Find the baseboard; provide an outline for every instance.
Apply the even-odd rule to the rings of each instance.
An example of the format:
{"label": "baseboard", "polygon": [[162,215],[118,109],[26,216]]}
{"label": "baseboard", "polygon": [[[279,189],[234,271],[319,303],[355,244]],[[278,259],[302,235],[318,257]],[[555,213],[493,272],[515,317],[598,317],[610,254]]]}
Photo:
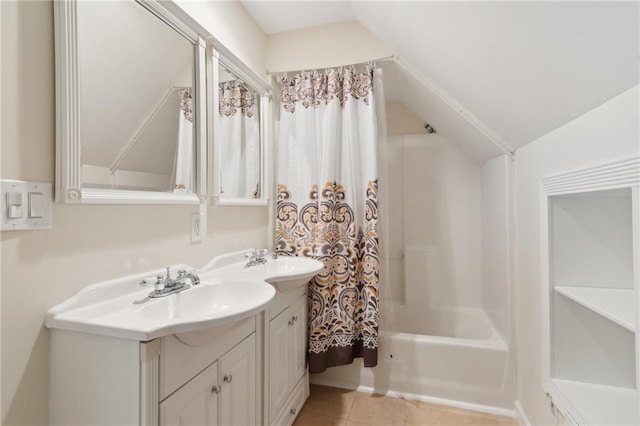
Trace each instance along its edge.
{"label": "baseboard", "polygon": [[515,403],[515,416],[519,426],[531,426],[531,424],[518,400],[516,400]]}
{"label": "baseboard", "polygon": [[373,393],[402,398],[409,400],[419,401],[469,410],[515,418],[517,413],[512,410],[496,407],[470,403],[459,401],[441,398],[389,390],[381,390],[366,386],[355,386],[350,383],[323,379],[310,374],[310,383],[315,384],[345,389],[354,390],[365,393]]}

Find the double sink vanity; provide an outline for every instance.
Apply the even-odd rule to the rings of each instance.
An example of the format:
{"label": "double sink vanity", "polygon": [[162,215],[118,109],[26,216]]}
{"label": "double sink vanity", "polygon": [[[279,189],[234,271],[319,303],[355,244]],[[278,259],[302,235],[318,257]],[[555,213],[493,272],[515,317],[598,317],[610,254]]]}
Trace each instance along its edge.
{"label": "double sink vanity", "polygon": [[[53,2],[56,67],[56,201],[67,204],[191,204],[199,207],[199,213],[191,213],[191,243],[202,241],[208,204],[267,208],[274,190],[267,183],[270,119],[270,80],[252,70],[214,36],[219,29],[208,26],[209,20],[186,2],[143,0],[100,2],[70,0]],[[306,283],[324,267],[322,263],[308,258],[276,257],[262,251],[232,253],[217,257],[196,272],[185,264],[91,285],[48,312],[46,326],[51,330],[50,423],[76,425],[284,425],[292,423],[309,393],[306,359],[307,310]],[[252,131],[235,132],[236,125]],[[242,101],[244,108],[228,108]]]}
{"label": "double sink vanity", "polygon": [[[242,251],[216,257],[200,270],[189,272],[185,265],[176,265],[165,272],[155,271],[90,285],[65,302],[51,309],[45,322],[51,334],[50,417],[51,424],[156,425],[255,425],[262,424],[287,425],[292,423],[309,394],[306,360],[307,308],[306,283],[324,267],[321,262],[308,258],[277,256],[258,251],[248,254]],[[179,274],[172,278],[170,272],[179,270]]]}

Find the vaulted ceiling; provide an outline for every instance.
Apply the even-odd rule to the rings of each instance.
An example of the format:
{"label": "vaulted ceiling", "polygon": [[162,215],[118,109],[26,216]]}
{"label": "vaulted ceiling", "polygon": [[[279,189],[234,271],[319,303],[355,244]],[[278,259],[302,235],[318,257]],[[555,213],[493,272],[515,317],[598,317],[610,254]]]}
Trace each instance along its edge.
{"label": "vaulted ceiling", "polygon": [[[638,2],[549,1],[545,2],[504,1],[500,2],[362,1],[300,1],[296,2],[258,1],[243,1],[244,5],[265,33],[269,34],[349,20],[357,20],[377,37],[387,44],[419,74],[425,77],[474,117],[487,132],[513,149],[521,147],[638,84],[639,74],[640,15]],[[421,99],[406,100],[408,107],[422,118],[428,105]],[[473,150],[473,133],[457,135]],[[404,85],[405,98],[415,94],[409,83]],[[397,79],[408,78],[396,72]],[[443,113],[432,108],[432,114]]]}

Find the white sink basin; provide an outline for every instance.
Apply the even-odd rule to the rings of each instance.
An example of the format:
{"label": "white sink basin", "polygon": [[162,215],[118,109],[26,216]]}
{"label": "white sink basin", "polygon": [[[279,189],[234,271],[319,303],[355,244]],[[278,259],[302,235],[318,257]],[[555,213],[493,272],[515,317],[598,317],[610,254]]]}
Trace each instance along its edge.
{"label": "white sink basin", "polygon": [[284,292],[293,290],[301,286],[305,285],[324,268],[323,263],[315,259],[299,257],[285,257],[281,256],[276,259],[269,259],[265,265],[260,265],[264,268],[266,276],[265,281],[274,284],[279,290]]}
{"label": "white sink basin", "polygon": [[226,280],[220,283],[213,283],[201,284],[176,294],[162,298],[156,299],[148,303],[139,311],[139,315],[150,318],[165,319],[188,319],[198,321],[205,321],[214,320],[227,322],[235,320],[240,315],[247,316],[255,312],[256,308],[260,308],[274,297],[274,291],[260,282],[250,281],[232,281]]}
{"label": "white sink basin", "polygon": [[261,280],[236,280],[230,279],[208,280],[181,292],[161,298],[148,298],[150,288],[141,288],[138,284],[143,276],[96,284],[86,287],[69,300],[51,309],[47,314],[46,327],[56,328],[135,340],[146,341],[171,334],[186,333],[225,326],[253,315],[264,309],[273,299],[276,292],[273,286]]}
{"label": "white sink basin", "polygon": [[[145,341],[172,334],[193,332],[225,326],[256,314],[267,307],[275,296],[276,290],[287,291],[303,286],[315,275],[323,269],[323,263],[309,258],[290,257],[268,258],[265,264],[245,268],[247,262],[244,251],[216,257],[199,272],[201,283],[189,289],[162,298],[148,298],[153,286],[140,287],[139,283],[145,278],[154,276],[165,271],[153,271],[87,286],[67,301],[50,309],[45,322],[47,327]],[[185,265],[176,265],[172,270],[189,268]]]}

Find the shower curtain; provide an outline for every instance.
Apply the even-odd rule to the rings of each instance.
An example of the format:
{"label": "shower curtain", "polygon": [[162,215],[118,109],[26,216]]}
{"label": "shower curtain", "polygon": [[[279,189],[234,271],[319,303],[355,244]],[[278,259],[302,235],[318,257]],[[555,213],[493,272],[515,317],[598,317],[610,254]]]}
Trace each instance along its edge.
{"label": "shower curtain", "polygon": [[193,169],[194,161],[193,150],[194,146],[193,135],[193,119],[192,96],[189,88],[179,91],[180,106],[178,128],[178,138],[176,151],[175,174],[175,181],[174,192],[193,192]]}
{"label": "shower curtain", "polygon": [[367,368],[377,365],[378,346],[379,304],[378,289],[380,274],[378,219],[377,121],[380,107],[375,101],[375,94],[382,91],[381,79],[376,79],[374,67],[368,65],[362,73],[351,67],[315,72],[303,72],[291,78],[283,76],[280,81],[282,86],[278,154],[276,232],[275,244],[278,254],[316,258],[324,263],[324,269],[309,283],[309,370],[313,373],[321,372],[329,367],[351,363],[355,357],[362,357]]}
{"label": "shower curtain", "polygon": [[256,97],[256,92],[248,86],[241,80],[226,81],[219,84],[219,114],[221,170],[220,169],[221,196],[225,197],[258,198],[260,193],[259,182],[260,178],[259,125]]}

